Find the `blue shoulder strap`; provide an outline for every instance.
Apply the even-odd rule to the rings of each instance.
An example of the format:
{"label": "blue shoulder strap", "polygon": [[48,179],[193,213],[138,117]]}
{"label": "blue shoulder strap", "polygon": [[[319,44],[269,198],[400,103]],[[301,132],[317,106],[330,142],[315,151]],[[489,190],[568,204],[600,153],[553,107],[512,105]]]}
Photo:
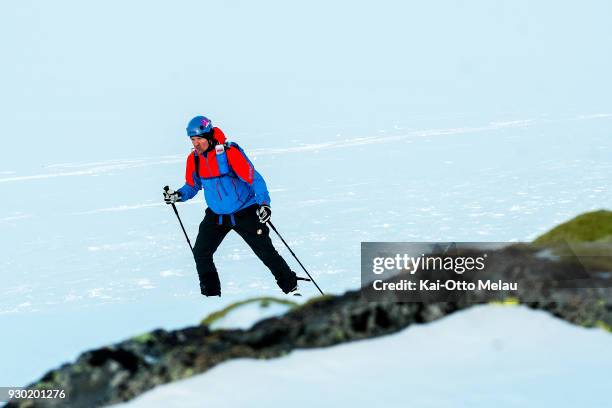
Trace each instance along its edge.
{"label": "blue shoulder strap", "polygon": [[195,167],[194,167],[196,171],[196,175],[199,175],[199,155],[196,150],[195,152],[194,150],[194,163]]}

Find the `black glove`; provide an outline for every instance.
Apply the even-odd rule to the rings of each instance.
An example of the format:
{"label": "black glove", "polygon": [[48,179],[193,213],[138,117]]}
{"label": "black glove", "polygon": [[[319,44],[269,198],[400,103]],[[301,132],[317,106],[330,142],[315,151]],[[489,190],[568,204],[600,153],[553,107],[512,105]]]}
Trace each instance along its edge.
{"label": "black glove", "polygon": [[271,214],[271,210],[270,206],[263,204],[265,205],[261,205],[256,211],[257,216],[258,214],[259,220],[260,222],[264,224],[268,222],[270,220]]}
{"label": "black glove", "polygon": [[173,204],[177,202],[181,201],[181,195],[178,191],[174,191],[167,186],[164,188],[164,192],[163,194],[165,203],[168,204]]}

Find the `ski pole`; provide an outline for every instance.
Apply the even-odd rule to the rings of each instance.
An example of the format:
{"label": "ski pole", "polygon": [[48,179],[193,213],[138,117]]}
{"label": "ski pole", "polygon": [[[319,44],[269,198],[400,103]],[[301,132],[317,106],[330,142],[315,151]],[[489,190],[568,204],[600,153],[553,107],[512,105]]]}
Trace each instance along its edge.
{"label": "ski pole", "polygon": [[[190,241],[182,222],[177,210],[177,209],[174,203],[170,203],[177,217],[183,232],[190,248],[193,253],[193,248]],[[169,190],[169,186],[165,186],[163,191],[167,192]]]}
{"label": "ski pole", "polygon": [[[281,235],[274,226],[271,221],[268,220],[267,224],[272,228],[279,237],[290,252],[297,261],[304,271],[308,276],[312,282],[316,287],[322,295],[324,295],[323,291],[320,288],[316,282],[297,257],[286,242]],[[302,278],[298,280],[305,280],[307,279]]]}

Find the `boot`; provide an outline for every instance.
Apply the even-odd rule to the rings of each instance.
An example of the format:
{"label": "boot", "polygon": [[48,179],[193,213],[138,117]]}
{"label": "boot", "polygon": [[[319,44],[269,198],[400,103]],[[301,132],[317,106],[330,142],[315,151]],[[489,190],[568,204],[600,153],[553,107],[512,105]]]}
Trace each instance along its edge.
{"label": "boot", "polygon": [[287,295],[298,296],[302,296],[300,292],[299,293],[299,288],[297,284],[293,289],[288,292]]}

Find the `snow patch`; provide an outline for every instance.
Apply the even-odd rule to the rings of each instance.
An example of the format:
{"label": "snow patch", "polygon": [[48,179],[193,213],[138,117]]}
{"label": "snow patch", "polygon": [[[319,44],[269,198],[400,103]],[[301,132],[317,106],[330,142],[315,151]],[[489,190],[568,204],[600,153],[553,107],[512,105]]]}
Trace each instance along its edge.
{"label": "snow patch", "polygon": [[131,243],[120,243],[116,244],[107,244],[96,246],[88,246],[87,249],[92,252],[105,251],[114,251],[126,249],[131,247],[135,244]]}
{"label": "snow patch", "polygon": [[32,216],[28,214],[17,214],[17,215],[1,218],[0,219],[0,223],[6,223],[18,220],[25,219],[33,217]]}
{"label": "snow patch", "polygon": [[510,127],[522,127],[527,126],[533,123],[535,121],[532,119],[528,119],[524,120],[518,120],[506,121],[490,122],[490,125],[497,128]]}
{"label": "snow patch", "polygon": [[89,298],[109,299],[113,298],[109,295],[105,294],[104,292],[110,290],[102,287],[98,287],[100,288],[95,288],[87,290],[87,294]]}
{"label": "snow patch", "polygon": [[160,276],[165,278],[172,277],[180,277],[184,276],[183,274],[175,270],[164,270],[166,271],[161,271],[159,274]]}
{"label": "snow patch", "polygon": [[612,113],[600,113],[596,114],[586,114],[577,116],[577,119],[581,120],[588,119],[595,119],[608,118],[612,118]]}
{"label": "snow patch", "polygon": [[70,293],[66,295],[65,295],[63,299],[63,301],[67,303],[69,302],[73,302],[78,301],[83,299],[83,296],[74,294],[75,293]]}
{"label": "snow patch", "polygon": [[154,289],[155,287],[151,282],[149,279],[143,278],[141,279],[139,279],[134,283],[138,286],[143,289]]}

